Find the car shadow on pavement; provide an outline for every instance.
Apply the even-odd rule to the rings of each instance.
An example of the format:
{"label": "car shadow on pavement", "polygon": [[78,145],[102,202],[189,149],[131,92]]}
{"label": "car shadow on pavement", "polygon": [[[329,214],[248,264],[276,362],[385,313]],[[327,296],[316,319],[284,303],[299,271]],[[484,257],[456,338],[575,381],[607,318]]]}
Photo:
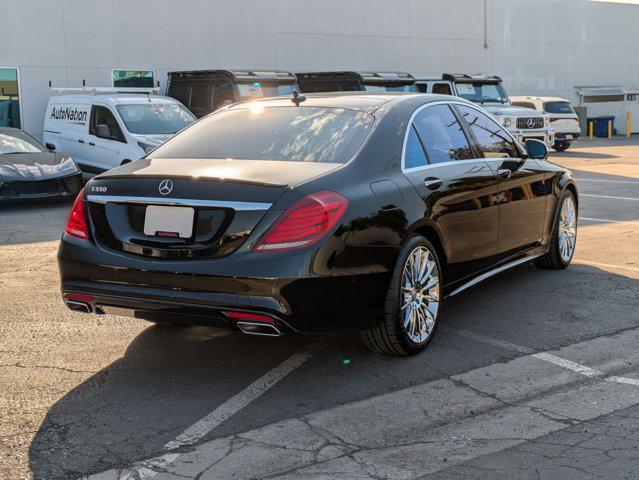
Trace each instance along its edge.
{"label": "car shadow on pavement", "polygon": [[60,238],[64,229],[72,206],[70,202],[55,203],[51,202],[33,202],[31,203],[20,203],[0,205],[0,245],[19,244],[24,244],[56,240]]}
{"label": "car shadow on pavement", "polygon": [[[173,328],[152,326],[140,333],[131,343],[123,356],[69,392],[49,409],[29,448],[29,465],[34,478],[47,480],[71,478],[129,464],[162,452],[162,446],[252,382],[315,339],[310,336],[287,336],[275,339],[252,337],[204,327]],[[382,355],[363,352],[352,336],[330,337],[326,350],[338,350],[348,358],[369,357],[369,362],[360,361],[353,369],[343,370],[341,391],[331,380],[331,366],[316,357],[294,374],[298,396],[278,401],[298,402],[306,395],[336,395],[335,404],[353,401],[357,384],[380,380],[368,396],[428,381],[422,372],[438,366],[430,353],[450,349],[452,345],[467,350],[464,344],[487,351],[495,350],[495,346],[478,344],[454,332],[470,330],[536,349],[548,349],[638,325],[635,313],[639,305],[636,295],[637,279],[583,265],[574,265],[567,270],[557,272],[540,270],[527,266],[508,271],[447,301],[442,327],[428,351],[419,356],[398,360]],[[478,358],[475,365],[465,365],[463,371],[494,363],[494,352],[485,358]],[[433,375],[444,378],[457,372],[454,364],[450,370],[439,371]],[[521,353],[499,352],[502,359],[513,358]],[[259,407],[241,412],[259,417]],[[454,351],[441,363],[450,363],[458,353]],[[400,379],[392,370],[401,368],[406,378]]]}

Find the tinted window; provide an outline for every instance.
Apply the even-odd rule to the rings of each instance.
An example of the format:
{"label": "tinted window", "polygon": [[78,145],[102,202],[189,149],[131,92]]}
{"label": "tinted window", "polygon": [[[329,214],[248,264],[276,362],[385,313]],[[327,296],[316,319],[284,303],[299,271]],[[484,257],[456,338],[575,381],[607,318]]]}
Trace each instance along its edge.
{"label": "tinted window", "polygon": [[316,81],[311,80],[307,80],[300,83],[303,92],[312,93],[347,91],[359,91],[362,89],[356,80],[328,81],[324,81],[320,80]]}
{"label": "tinted window", "polygon": [[192,85],[190,104],[191,109],[198,109],[207,108],[210,102],[210,88],[208,85],[198,84]]}
{"label": "tinted window", "polygon": [[474,108],[458,105],[458,108],[468,124],[481,150],[486,158],[511,158],[520,156],[514,143],[508,134],[494,121]]}
{"label": "tinted window", "polygon": [[434,84],[432,89],[432,93],[437,94],[451,95],[451,89],[449,84],[445,83],[437,83],[435,84]]}
{"label": "tinted window", "polygon": [[525,102],[513,102],[512,104],[515,106],[536,110],[536,108],[534,104],[533,103]]}
{"label": "tinted window", "polygon": [[129,132],[136,134],[172,134],[177,132],[196,120],[193,114],[181,105],[173,103],[168,103],[148,102],[143,104],[133,104],[119,105],[116,107]]}
{"label": "tinted window", "polygon": [[428,164],[427,159],[420,140],[417,134],[414,126],[411,126],[408,134],[405,153],[405,168],[411,168],[423,166]]}
{"label": "tinted window", "polygon": [[255,98],[288,95],[292,95],[295,88],[295,84],[277,84],[270,82],[255,82],[247,84],[238,84],[237,87],[240,97],[251,97]]}
{"label": "tinted window", "polygon": [[545,112],[549,113],[564,114],[575,114],[569,102],[544,102],[544,108]]}
{"label": "tinted window", "polygon": [[185,105],[189,105],[189,96],[188,98],[189,90],[189,85],[185,84],[175,84],[171,83],[167,95],[172,97],[176,99]]}
{"label": "tinted window", "polygon": [[0,154],[23,153],[36,153],[45,152],[46,150],[43,146],[29,135],[20,130],[2,130],[0,133]]}
{"label": "tinted window", "polygon": [[20,115],[20,105],[18,81],[18,70],[10,68],[0,68],[0,127],[10,127],[21,128]]}
{"label": "tinted window", "polygon": [[265,108],[258,101],[245,107],[222,111],[205,118],[171,139],[154,151],[153,158],[227,158],[253,160],[275,160],[338,163],[345,163],[353,156],[364,141],[374,122],[374,116],[364,112],[344,109],[311,107],[275,107]]}
{"label": "tinted window", "polygon": [[109,139],[118,141],[125,142],[124,136],[113,114],[108,108],[100,106],[93,106],[89,133],[96,136],[97,125],[108,125],[110,133]]}
{"label": "tinted window", "polygon": [[419,91],[416,85],[413,84],[409,85],[393,85],[395,84],[383,85],[375,84],[373,85],[369,84],[363,86],[365,91],[378,92],[382,92],[386,91],[393,92],[391,91],[410,92],[415,92]]}
{"label": "tinted window", "polygon": [[113,70],[112,75],[113,87],[137,87],[150,88],[154,87],[154,72],[151,70]]}
{"label": "tinted window", "polygon": [[416,115],[414,122],[416,128],[423,143],[431,163],[440,163],[450,161],[474,158],[471,148],[459,122],[448,105],[436,105],[425,108]]}

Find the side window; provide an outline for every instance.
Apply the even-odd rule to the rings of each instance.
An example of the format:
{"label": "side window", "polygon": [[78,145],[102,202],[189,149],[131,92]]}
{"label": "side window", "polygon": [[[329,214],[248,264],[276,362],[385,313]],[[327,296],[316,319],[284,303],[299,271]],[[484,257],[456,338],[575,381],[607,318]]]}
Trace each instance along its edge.
{"label": "side window", "polygon": [[497,123],[487,116],[475,109],[462,105],[457,107],[469,126],[471,131],[475,138],[480,149],[486,158],[514,158],[521,157],[516,146],[508,134]]}
{"label": "side window", "polygon": [[405,154],[405,168],[411,168],[420,167],[428,164],[427,158],[420,140],[414,126],[411,124],[407,139]]}
{"label": "side window", "polygon": [[224,86],[217,87],[215,91],[213,111],[223,107],[227,105],[235,102],[232,88],[226,85],[222,85]]}
{"label": "side window", "polygon": [[414,122],[415,127],[422,141],[430,162],[434,164],[457,160],[470,159],[476,157],[460,124],[449,105],[442,104],[426,107],[416,115]]}
{"label": "side window", "polygon": [[193,84],[191,90],[190,103],[189,107],[196,116],[200,117],[206,114],[210,113],[212,101],[211,94],[211,89],[209,85],[203,84]]}
{"label": "side window", "polygon": [[107,108],[102,106],[94,105],[92,109],[89,133],[92,135],[98,136],[98,125],[106,125],[108,128],[108,135],[99,136],[100,138],[104,138],[121,142],[126,143],[125,138],[116,119],[111,111]]}
{"label": "side window", "polygon": [[182,83],[183,84],[177,83],[179,84],[171,83],[168,90],[167,95],[172,97],[179,101],[183,104],[188,107],[189,103],[188,92],[189,94],[189,85]]}
{"label": "side window", "polygon": [[451,89],[449,84],[445,83],[437,83],[433,85],[432,92],[434,94],[438,94],[451,95]]}

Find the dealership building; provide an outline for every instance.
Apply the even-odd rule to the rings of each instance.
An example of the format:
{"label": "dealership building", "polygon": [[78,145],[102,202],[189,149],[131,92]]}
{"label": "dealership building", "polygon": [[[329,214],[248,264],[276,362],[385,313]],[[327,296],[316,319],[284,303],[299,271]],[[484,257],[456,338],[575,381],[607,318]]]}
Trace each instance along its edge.
{"label": "dealership building", "polygon": [[[493,73],[502,76],[508,94],[562,96],[577,104],[585,98],[578,93],[588,87],[618,87],[622,93],[639,85],[639,5],[583,0],[319,0],[104,0],[5,0],[2,9],[3,27],[0,31],[0,125],[18,126],[41,137],[44,113],[52,87],[159,85],[161,93],[166,89],[168,71],[183,70],[238,68],[300,72],[324,70],[403,71],[415,74],[460,73]],[[639,96],[619,95],[615,99],[639,105]],[[604,101],[617,101],[609,96]]]}

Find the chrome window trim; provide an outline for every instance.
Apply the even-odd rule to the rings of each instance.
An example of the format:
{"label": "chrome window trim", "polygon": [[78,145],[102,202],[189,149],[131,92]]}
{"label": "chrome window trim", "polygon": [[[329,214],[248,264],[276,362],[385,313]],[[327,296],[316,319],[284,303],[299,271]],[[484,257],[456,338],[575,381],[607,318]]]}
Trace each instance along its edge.
{"label": "chrome window trim", "polygon": [[505,129],[498,122],[490,113],[479,108],[470,102],[454,101],[437,101],[424,104],[419,107],[414,111],[409,119],[404,136],[401,158],[401,169],[403,173],[409,173],[417,171],[426,170],[435,167],[450,165],[457,165],[463,163],[482,161],[493,161],[498,160],[503,162],[504,158],[496,159],[491,159],[483,157],[479,157],[471,159],[449,161],[445,162],[428,164],[423,166],[405,168],[405,159],[407,143],[410,128],[413,124],[415,116],[426,108],[438,105],[462,105],[476,110],[492,119],[511,139],[517,145],[515,138]]}
{"label": "chrome window trim", "polygon": [[105,204],[109,202],[141,204],[147,204],[177,206],[207,207],[228,208],[238,211],[261,211],[270,209],[273,204],[269,203],[234,201],[208,200],[159,197],[114,196],[110,195],[90,195],[86,196],[89,202]]}

